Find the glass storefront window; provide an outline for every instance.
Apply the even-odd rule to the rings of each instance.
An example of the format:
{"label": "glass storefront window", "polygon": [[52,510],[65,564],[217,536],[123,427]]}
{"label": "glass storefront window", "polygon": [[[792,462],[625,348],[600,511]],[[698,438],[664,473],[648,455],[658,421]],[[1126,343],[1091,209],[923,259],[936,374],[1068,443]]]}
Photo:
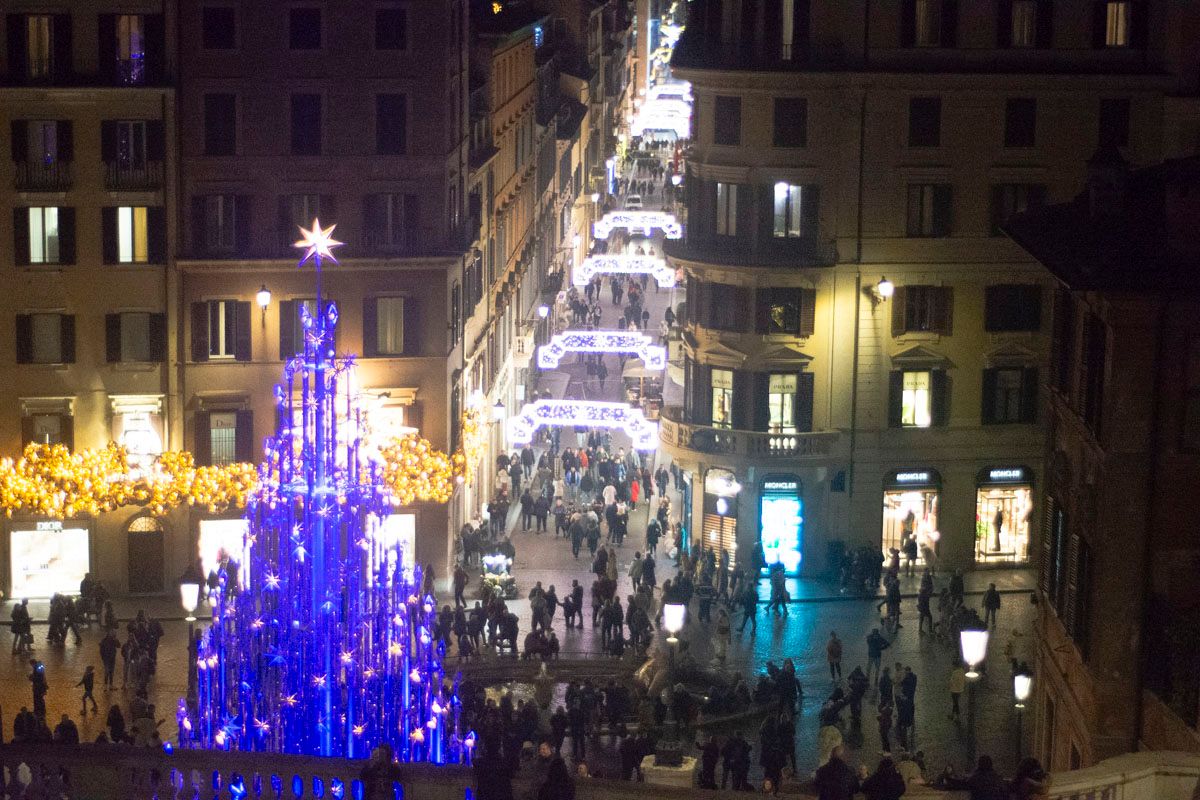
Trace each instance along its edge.
{"label": "glass storefront window", "polygon": [[927,371],[904,371],[902,378],[902,406],[901,425],[908,427],[928,428],[931,424],[932,397],[931,388],[931,373]]}
{"label": "glass storefront window", "polygon": [[82,578],[90,569],[89,530],[79,527],[65,527],[60,522],[39,522],[22,529],[13,529],[10,534],[11,597],[16,598],[48,598],[55,594],[77,595]]}
{"label": "glass storefront window", "polygon": [[769,431],[773,433],[795,433],[794,403],[797,390],[797,378],[795,374],[771,374],[769,378],[769,396],[768,400],[770,417],[769,426]]}
{"label": "glass storefront window", "polygon": [[766,565],[781,564],[786,574],[792,577],[799,574],[802,557],[803,533],[803,503],[801,498],[799,481],[795,477],[781,476],[764,479],[760,504],[760,540]]}
{"label": "glass storefront window", "polygon": [[1027,485],[1014,486],[980,486],[977,493],[976,532],[976,561],[981,564],[1028,562],[1032,513],[1032,489]]}
{"label": "glass storefront window", "polygon": [[897,489],[885,491],[884,497],[882,548],[885,558],[890,558],[892,549],[899,551],[903,559],[904,545],[910,537],[915,537],[918,547],[918,564],[927,564],[930,555],[936,556],[939,538],[938,519],[939,491],[935,488],[917,488],[911,489]]}
{"label": "glass storefront window", "polygon": [[712,412],[712,427],[730,428],[732,424],[733,384],[733,370],[714,368],[711,372]]}

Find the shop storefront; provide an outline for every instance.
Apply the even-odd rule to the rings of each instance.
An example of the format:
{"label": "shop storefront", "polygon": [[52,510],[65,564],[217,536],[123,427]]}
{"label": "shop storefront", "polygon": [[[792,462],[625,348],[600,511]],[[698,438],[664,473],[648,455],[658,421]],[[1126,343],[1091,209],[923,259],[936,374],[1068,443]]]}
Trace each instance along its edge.
{"label": "shop storefront", "polygon": [[890,557],[892,549],[902,552],[905,542],[911,537],[915,537],[918,547],[918,563],[925,563],[927,551],[937,554],[940,535],[938,524],[938,514],[941,485],[940,475],[933,469],[905,469],[891,473],[885,480],[883,499],[882,549],[886,557]]}
{"label": "shop storefront", "polygon": [[92,530],[91,523],[86,521],[14,520],[9,526],[10,598],[48,598],[55,594],[78,594],[82,579],[91,569],[91,550]]}
{"label": "shop storefront", "polygon": [[681,527],[680,541],[683,549],[689,552],[691,546],[693,487],[691,471],[682,471],[681,476],[681,506],[678,512],[678,516]]}
{"label": "shop storefront", "polygon": [[707,471],[704,479],[703,528],[703,542],[694,542],[698,550],[700,545],[705,549],[715,549],[719,555],[723,550],[729,554],[731,568],[737,561],[737,532],[738,498],[742,488],[732,471],[714,468]]}
{"label": "shop storefront", "polygon": [[979,473],[977,485],[975,548],[975,562],[979,565],[1026,563],[1029,557],[1031,522],[1033,518],[1033,476],[1028,468],[1018,466],[987,467]]}
{"label": "shop storefront", "polygon": [[238,576],[238,584],[241,589],[248,588],[250,580],[250,556],[247,538],[249,531],[249,521],[241,517],[218,519],[200,519],[198,526],[197,544],[201,570],[208,580],[223,566],[231,571],[235,565]]}
{"label": "shop storefront", "polygon": [[782,564],[786,574],[793,577],[799,574],[802,560],[803,532],[803,504],[800,480],[795,475],[773,475],[763,479],[760,497],[760,540],[766,564],[764,573],[774,564]]}

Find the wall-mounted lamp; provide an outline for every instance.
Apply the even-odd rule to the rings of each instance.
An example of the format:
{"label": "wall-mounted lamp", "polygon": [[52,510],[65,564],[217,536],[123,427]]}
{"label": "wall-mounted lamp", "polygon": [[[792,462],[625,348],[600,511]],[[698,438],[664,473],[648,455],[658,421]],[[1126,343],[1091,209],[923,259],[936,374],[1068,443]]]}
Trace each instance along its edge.
{"label": "wall-mounted lamp", "polygon": [[269,289],[263,284],[255,296],[257,304],[260,309],[262,317],[262,322],[265,326],[265,317],[267,309],[271,303],[272,295]]}
{"label": "wall-mounted lamp", "polygon": [[600,199],[600,192],[592,192],[590,198],[592,203],[597,204]]}
{"label": "wall-mounted lamp", "polygon": [[582,241],[582,236],[576,232],[573,237],[572,241],[575,248],[577,248],[581,245]]}
{"label": "wall-mounted lamp", "polygon": [[875,291],[881,300],[888,300],[894,295],[895,287],[893,283],[885,277],[881,277],[880,281],[876,284]]}
{"label": "wall-mounted lamp", "polygon": [[546,319],[549,315],[550,310],[547,305],[538,305],[537,311],[538,317],[542,319]]}
{"label": "wall-mounted lamp", "polygon": [[504,420],[506,411],[504,404],[498,400],[492,407],[492,417],[494,422],[501,422]]}

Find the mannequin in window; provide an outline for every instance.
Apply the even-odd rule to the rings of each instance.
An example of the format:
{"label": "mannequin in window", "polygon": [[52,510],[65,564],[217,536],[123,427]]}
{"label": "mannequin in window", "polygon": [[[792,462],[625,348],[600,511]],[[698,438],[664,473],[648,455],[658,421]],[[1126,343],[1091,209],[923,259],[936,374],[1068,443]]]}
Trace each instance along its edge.
{"label": "mannequin in window", "polygon": [[992,550],[997,552],[1001,550],[1001,541],[1000,537],[1004,522],[1004,513],[1002,507],[998,507],[993,518],[992,523],[993,533]]}

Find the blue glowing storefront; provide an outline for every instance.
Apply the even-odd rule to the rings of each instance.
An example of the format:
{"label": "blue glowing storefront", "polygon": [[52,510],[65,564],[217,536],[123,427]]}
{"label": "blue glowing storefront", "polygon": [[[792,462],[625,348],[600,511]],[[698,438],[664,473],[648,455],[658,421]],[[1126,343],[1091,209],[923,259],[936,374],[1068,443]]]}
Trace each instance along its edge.
{"label": "blue glowing storefront", "polygon": [[803,545],[803,513],[802,484],[795,475],[771,475],[762,480],[760,499],[760,539],[766,566],[781,562],[787,575],[794,576],[800,574]]}

